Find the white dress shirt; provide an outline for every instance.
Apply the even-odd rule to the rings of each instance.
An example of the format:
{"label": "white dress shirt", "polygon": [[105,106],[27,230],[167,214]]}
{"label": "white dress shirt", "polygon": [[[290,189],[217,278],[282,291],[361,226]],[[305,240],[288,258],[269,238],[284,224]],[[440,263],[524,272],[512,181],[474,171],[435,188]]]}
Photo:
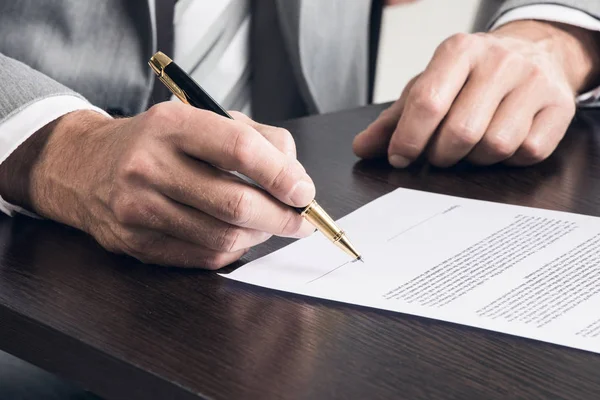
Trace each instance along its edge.
{"label": "white dress shirt", "polygon": [[[180,66],[189,73],[219,102],[226,107],[241,110],[249,114],[251,110],[249,89],[250,85],[249,54],[249,35],[250,17],[248,0],[179,0],[175,10],[175,58]],[[78,110],[91,110],[105,114],[102,110],[75,96],[63,95],[42,99],[19,110],[0,122],[0,163],[4,162],[15,149],[34,133],[47,124],[70,112]],[[600,31],[600,21],[583,12],[566,6],[546,4],[519,7],[506,13],[494,24],[493,29],[516,20],[534,19],[565,23],[591,30]],[[600,107],[600,88],[581,95],[577,99],[580,106],[591,107]],[[6,202],[0,196],[0,211],[12,215],[23,210]]]}

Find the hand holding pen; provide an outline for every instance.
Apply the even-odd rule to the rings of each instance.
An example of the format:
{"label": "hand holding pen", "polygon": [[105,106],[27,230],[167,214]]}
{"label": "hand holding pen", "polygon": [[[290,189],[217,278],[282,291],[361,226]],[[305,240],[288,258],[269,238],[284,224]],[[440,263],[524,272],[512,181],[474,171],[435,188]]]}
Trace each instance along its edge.
{"label": "hand holding pen", "polygon": [[[117,165],[120,171],[116,178],[115,217],[126,227],[128,239],[135,236],[133,248],[125,251],[143,261],[158,264],[216,269],[232,263],[246,253],[248,249],[267,240],[273,235],[292,237],[306,237],[314,231],[313,227],[289,207],[307,204],[314,198],[315,188],[310,178],[293,155],[295,148],[290,134],[282,130],[258,124],[252,121],[228,120],[208,111],[194,109],[178,102],[166,102],[155,106],[146,113],[132,119],[122,130],[140,129],[124,151]],[[268,192],[252,186],[226,171],[236,170],[260,183]]]}
{"label": "hand holding pen", "polygon": [[[312,181],[295,157],[295,148],[291,135],[285,130],[256,123],[240,114],[235,115],[238,120],[227,119],[212,112],[196,109],[177,101],[162,103],[134,117],[113,119],[96,112],[85,110],[69,113],[48,126],[48,131],[41,135],[47,143],[47,150],[40,154],[31,178],[36,183],[28,207],[40,215],[88,232],[105,248],[114,252],[128,254],[144,262],[169,266],[216,269],[236,261],[252,247],[267,240],[271,235],[304,237],[314,233],[314,227],[289,206],[307,206],[315,196],[315,188]],[[224,170],[238,170],[262,185],[267,191],[249,185]],[[44,201],[43,195],[49,191],[56,201]],[[23,146],[19,151],[26,151],[29,146]]]}
{"label": "hand holding pen", "polygon": [[[166,55],[158,51],[149,61],[150,66],[160,79],[169,89],[181,101],[194,107],[210,111],[225,118],[233,119],[220,105]],[[348,239],[344,231],[339,228],[332,219],[314,199],[302,207],[291,203],[298,203],[294,197],[294,192],[300,185],[305,186],[309,182],[298,181],[292,188],[292,193],[287,200],[282,200],[319,230],[325,237],[355,260],[362,260],[361,256]],[[282,198],[262,184],[261,180],[257,180],[243,170],[228,168],[250,178],[250,182],[272,194],[277,198]],[[277,177],[283,172],[288,172],[282,170]],[[267,159],[262,161],[268,163]]]}
{"label": "hand holding pen", "polygon": [[[8,160],[31,160],[32,169],[14,170],[15,184],[30,188],[5,197],[10,202],[21,205],[41,216],[85,231],[107,250],[130,255],[144,262],[169,266],[216,269],[236,261],[251,247],[263,242],[272,235],[304,237],[313,233],[314,227],[294,209],[312,204],[315,194],[315,185],[295,157],[295,146],[290,133],[282,129],[259,124],[240,114],[234,115],[237,120],[226,118],[214,112],[197,109],[177,101],[162,103],[134,117],[114,119],[93,110],[73,111],[48,124],[16,150]],[[254,187],[226,171],[237,170],[260,184],[263,188]],[[319,207],[310,207],[307,217],[318,216]]]}

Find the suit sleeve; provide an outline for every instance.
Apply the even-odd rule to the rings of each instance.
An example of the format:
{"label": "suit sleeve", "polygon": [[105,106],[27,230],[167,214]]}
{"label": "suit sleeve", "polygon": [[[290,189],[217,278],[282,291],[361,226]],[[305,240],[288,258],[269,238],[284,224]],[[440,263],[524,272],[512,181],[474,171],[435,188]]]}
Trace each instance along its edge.
{"label": "suit sleeve", "polygon": [[[0,82],[0,163],[4,162],[10,155],[14,151],[32,135],[47,124],[68,113],[79,110],[92,110],[107,115],[105,112],[92,105],[80,95],[39,72],[18,61],[10,58],[0,53],[0,68],[3,78]],[[10,215],[19,212],[28,214],[24,210],[5,201],[0,196],[0,211]]]}
{"label": "suit sleeve", "polygon": [[599,20],[600,20],[600,0],[529,0],[507,0],[503,1],[495,15],[490,22],[489,25],[490,27],[496,19],[500,18],[504,14],[514,9],[526,6],[551,4],[554,5],[558,5],[568,7],[585,13]]}
{"label": "suit sleeve", "polygon": [[68,95],[78,97],[85,102],[85,99],[80,95],[43,74],[16,60],[6,56],[0,53],[0,70],[2,74],[2,79],[0,82],[0,123],[4,122],[8,117],[31,104],[37,101],[51,96]]}

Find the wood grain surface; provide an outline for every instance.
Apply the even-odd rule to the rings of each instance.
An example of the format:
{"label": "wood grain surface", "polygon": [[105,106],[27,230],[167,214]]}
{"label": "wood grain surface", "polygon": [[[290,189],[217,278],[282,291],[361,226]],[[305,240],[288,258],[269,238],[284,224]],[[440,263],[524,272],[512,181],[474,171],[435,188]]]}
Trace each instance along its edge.
{"label": "wood grain surface", "polygon": [[[107,253],[84,234],[48,221],[0,217],[0,348],[66,378],[70,379],[108,399],[281,399],[587,399],[600,398],[600,355],[432,320],[291,295],[232,282],[209,272],[169,269],[143,265],[130,258]],[[472,198],[600,216],[600,113],[580,114],[553,158],[533,168],[478,168],[465,164],[443,171],[421,162],[405,171],[390,169],[384,161],[359,162],[350,149],[353,136],[376,117],[383,106],[374,106],[362,109],[292,121],[285,124],[296,136],[299,156],[316,183],[318,201],[337,218],[398,187],[403,187]],[[276,238],[250,252],[243,261],[264,255],[288,243]]]}

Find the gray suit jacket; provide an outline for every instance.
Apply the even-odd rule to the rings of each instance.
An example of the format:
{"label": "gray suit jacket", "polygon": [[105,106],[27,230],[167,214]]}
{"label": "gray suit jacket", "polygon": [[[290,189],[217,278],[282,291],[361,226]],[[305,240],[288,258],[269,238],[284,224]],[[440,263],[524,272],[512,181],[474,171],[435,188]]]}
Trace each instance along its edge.
{"label": "gray suit jacket", "polygon": [[489,29],[493,23],[503,14],[515,8],[529,5],[548,4],[564,5],[587,13],[600,20],[600,0],[482,0],[475,20],[474,27],[474,31],[483,31]]}
{"label": "gray suit jacket", "polygon": [[[146,62],[156,50],[156,33],[152,0],[22,0],[16,1],[0,0],[0,64],[4,77],[0,85],[0,121],[30,103],[44,97],[74,91],[99,107],[131,115],[141,112],[151,103],[150,95],[154,78]],[[323,112],[365,104],[367,96],[369,23],[371,0],[269,0],[256,0],[253,9],[257,12],[271,11],[273,23],[256,26],[252,64],[257,74],[266,75],[263,66],[270,64],[278,65],[280,69],[269,72],[278,82],[283,93],[292,94],[291,87],[302,100],[292,108],[279,110],[281,118],[304,109],[308,112]],[[254,50],[266,48],[260,41],[272,37],[280,38],[279,46],[268,53]],[[259,93],[276,92],[267,88],[272,80],[262,79]],[[276,99],[270,98],[265,101],[277,106]]]}
{"label": "gray suit jacket", "polygon": [[[118,110],[127,116],[144,111],[151,101],[150,94],[154,78],[146,63],[156,49],[156,31],[149,0],[22,0],[16,1],[0,0],[0,66],[3,76],[0,86],[0,122],[29,104],[46,97],[69,93],[75,94],[106,110]],[[304,112],[324,112],[364,105],[368,100],[369,38],[372,0],[256,0],[253,7],[254,14],[252,60],[255,77],[253,105],[265,119],[280,119],[300,115]],[[488,0],[486,18],[490,19],[517,6],[544,2],[532,0]],[[600,19],[600,0],[557,0],[551,2],[571,5]],[[271,47],[264,43],[265,37],[274,40]]]}

